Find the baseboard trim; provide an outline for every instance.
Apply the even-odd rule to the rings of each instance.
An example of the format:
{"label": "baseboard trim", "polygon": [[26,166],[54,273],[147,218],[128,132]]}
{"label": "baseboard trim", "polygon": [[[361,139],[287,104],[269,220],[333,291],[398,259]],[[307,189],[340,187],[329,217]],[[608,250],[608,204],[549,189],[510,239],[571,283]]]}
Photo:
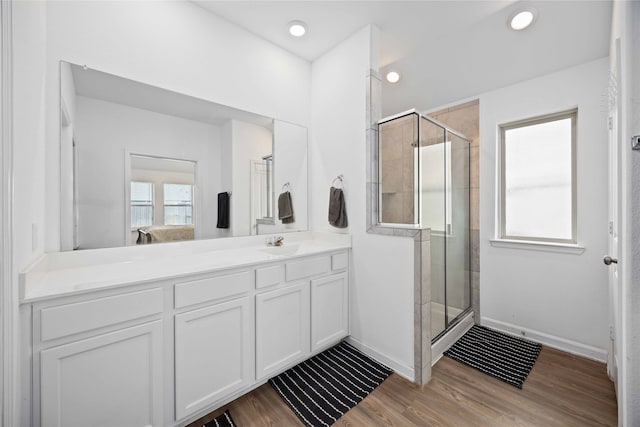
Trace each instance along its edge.
{"label": "baseboard trim", "polygon": [[432,345],[432,366],[442,357],[444,352],[466,333],[474,324],[473,311],[468,313],[448,332],[434,343]]}
{"label": "baseboard trim", "polygon": [[519,326],[485,317],[481,317],[481,325],[485,326],[516,336],[526,338],[544,345],[593,360],[606,363],[607,359],[607,350],[583,344],[578,342],[555,336],[531,329]]}
{"label": "baseboard trim", "polygon": [[398,362],[392,358],[365,344],[350,336],[346,338],[346,342],[352,345],[365,354],[383,364],[393,369],[396,373],[412,382],[415,382],[414,373],[414,369],[406,366]]}

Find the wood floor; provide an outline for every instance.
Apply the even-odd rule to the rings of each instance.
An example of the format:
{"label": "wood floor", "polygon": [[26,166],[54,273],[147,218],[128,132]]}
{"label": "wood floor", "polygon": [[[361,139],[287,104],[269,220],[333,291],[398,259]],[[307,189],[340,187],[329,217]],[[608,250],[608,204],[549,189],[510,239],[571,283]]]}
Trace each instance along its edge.
{"label": "wood floor", "polygon": [[[448,358],[444,357],[434,366],[431,383],[421,388],[394,373],[358,405],[337,421],[336,426],[510,426],[617,426],[617,409],[613,385],[606,375],[606,365],[543,346],[539,357],[522,390],[516,388]],[[301,426],[300,421],[269,385],[266,384],[190,425],[200,427],[228,408],[238,427],[255,426]]]}

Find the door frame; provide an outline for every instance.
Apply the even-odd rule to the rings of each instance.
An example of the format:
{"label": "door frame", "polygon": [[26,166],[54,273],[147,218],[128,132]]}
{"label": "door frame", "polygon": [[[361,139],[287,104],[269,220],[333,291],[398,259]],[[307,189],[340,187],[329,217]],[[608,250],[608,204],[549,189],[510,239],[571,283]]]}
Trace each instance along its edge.
{"label": "door frame", "polygon": [[[622,185],[622,153],[624,149],[621,142],[622,136],[622,122],[621,118],[622,110],[621,100],[622,96],[619,92],[621,85],[621,41],[618,37],[612,44],[613,52],[610,60],[609,107],[608,123],[609,167],[609,207],[608,218],[609,222],[608,237],[608,255],[613,258],[620,258],[622,254],[622,197],[621,191]],[[607,356],[607,374],[614,384],[616,394],[620,397],[621,354],[622,356],[621,346],[623,342],[621,317],[622,307],[621,295],[622,291],[622,265],[615,264],[608,265],[609,313],[609,348]]]}

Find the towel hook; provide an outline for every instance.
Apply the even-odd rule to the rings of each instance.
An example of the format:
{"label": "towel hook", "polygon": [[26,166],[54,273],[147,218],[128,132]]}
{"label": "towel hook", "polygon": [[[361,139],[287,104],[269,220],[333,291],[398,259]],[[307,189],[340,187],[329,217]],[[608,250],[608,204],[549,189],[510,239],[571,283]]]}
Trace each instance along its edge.
{"label": "towel hook", "polygon": [[282,186],[281,190],[283,191],[288,190],[292,189],[291,188],[290,182],[285,182]]}
{"label": "towel hook", "polygon": [[340,174],[332,181],[332,185],[333,187],[335,183],[336,185],[336,181],[339,181],[341,187],[343,184],[343,178],[344,178],[342,174]]}

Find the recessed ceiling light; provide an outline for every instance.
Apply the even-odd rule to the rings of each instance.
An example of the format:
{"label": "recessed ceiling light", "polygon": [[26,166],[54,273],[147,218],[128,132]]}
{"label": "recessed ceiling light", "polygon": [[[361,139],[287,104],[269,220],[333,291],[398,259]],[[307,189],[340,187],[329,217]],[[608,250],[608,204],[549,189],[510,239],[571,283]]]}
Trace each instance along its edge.
{"label": "recessed ceiling light", "polygon": [[292,21],[288,23],[289,32],[292,36],[297,37],[302,37],[306,32],[306,25],[304,22],[296,20],[297,21]]}
{"label": "recessed ceiling light", "polygon": [[527,8],[523,10],[519,10],[514,13],[510,15],[508,22],[509,27],[516,31],[524,30],[532,24],[535,20],[537,16],[537,11],[533,8]]}
{"label": "recessed ceiling light", "polygon": [[391,71],[386,74],[386,80],[391,83],[395,83],[399,81],[400,77],[399,73],[395,71]]}

